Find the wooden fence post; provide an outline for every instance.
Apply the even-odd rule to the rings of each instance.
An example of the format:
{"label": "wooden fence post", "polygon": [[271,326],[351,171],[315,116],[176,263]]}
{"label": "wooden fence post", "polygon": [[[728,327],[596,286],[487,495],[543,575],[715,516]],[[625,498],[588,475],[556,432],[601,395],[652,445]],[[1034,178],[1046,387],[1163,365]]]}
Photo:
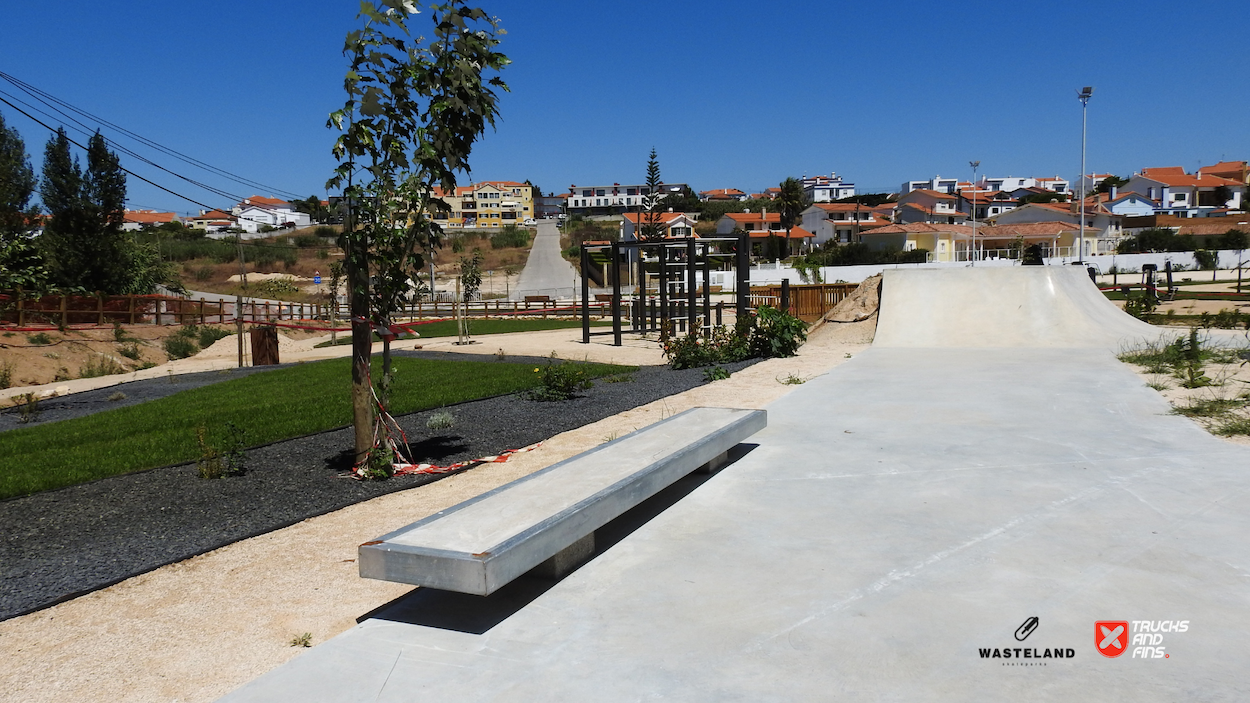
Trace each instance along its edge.
{"label": "wooden fence post", "polygon": [[128,296],[128,314],[129,324],[134,325],[135,323],[135,297],[133,293]]}
{"label": "wooden fence post", "polygon": [[97,291],[97,309],[98,319],[97,326],[103,326],[105,321],[104,314],[104,298],[101,292]]}
{"label": "wooden fence post", "polygon": [[61,327],[64,328],[68,326],[67,296],[63,294],[60,297],[60,305]]}

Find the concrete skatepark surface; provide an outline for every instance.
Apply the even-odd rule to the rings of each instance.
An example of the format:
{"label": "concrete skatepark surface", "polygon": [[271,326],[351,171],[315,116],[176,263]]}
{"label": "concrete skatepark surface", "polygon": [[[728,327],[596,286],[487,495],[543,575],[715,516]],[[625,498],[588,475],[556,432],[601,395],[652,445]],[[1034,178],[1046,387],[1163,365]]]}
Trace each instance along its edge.
{"label": "concrete skatepark surface", "polygon": [[[1188,420],[1168,414],[1169,406],[1112,356],[1122,339],[1150,332],[1081,302],[1089,279],[1052,270],[1005,269],[991,277],[978,270],[904,271],[885,277],[878,345],[769,405],[770,427],[751,438],[755,448],[587,564],[485,629],[430,626],[416,606],[420,589],[392,605],[390,619],[371,618],[225,697],[224,701],[577,700],[878,700],[1001,700],[1010,698],[1093,700],[1245,700],[1250,653],[1240,642],[1250,622],[1250,476],[1250,451],[1214,439]],[[1102,621],[1170,621],[1188,621],[1185,633],[1155,634],[1167,657],[1142,659],[1134,643],[1117,659],[1098,653],[1094,627]],[[981,658],[980,650],[1072,650],[1072,658]],[[966,306],[963,316],[941,317],[944,297]],[[1023,642],[1012,635],[1030,617],[1038,618],[1036,630]],[[931,311],[900,323],[895,317],[918,309]],[[977,329],[985,320],[1006,329]]]}

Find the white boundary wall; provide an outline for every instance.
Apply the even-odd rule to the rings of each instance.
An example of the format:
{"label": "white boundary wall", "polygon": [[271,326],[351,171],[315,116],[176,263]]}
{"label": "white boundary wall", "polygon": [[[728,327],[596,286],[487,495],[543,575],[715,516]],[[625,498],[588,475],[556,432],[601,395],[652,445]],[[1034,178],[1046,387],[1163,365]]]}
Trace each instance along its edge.
{"label": "white boundary wall", "polygon": [[[1166,261],[1170,260],[1174,268],[1194,269],[1195,263],[1193,252],[1173,252],[1169,253],[1129,254],[1111,254],[1085,257],[1087,262],[1096,266],[1102,274],[1108,273],[1113,265],[1122,273],[1139,273],[1143,264],[1152,263],[1162,272]],[[858,283],[887,269],[947,268],[961,268],[970,266],[967,262],[933,262],[921,264],[884,264],[826,267],[820,269],[822,281],[828,283],[840,282]],[[752,285],[776,284],[787,278],[793,284],[806,283],[798,271],[788,266],[768,264],[762,269],[751,268],[750,281]],[[732,271],[713,271],[711,284],[722,286],[723,291],[733,291],[735,282]],[[1218,259],[1219,269],[1233,269],[1237,267],[1239,251],[1234,250],[1220,250]],[[1019,265],[1017,261],[1007,260],[976,261],[976,267],[998,267]],[[1069,257],[1045,259],[1046,265],[1068,265],[1073,261]],[[1240,253],[1246,264],[1250,266],[1250,248]]]}

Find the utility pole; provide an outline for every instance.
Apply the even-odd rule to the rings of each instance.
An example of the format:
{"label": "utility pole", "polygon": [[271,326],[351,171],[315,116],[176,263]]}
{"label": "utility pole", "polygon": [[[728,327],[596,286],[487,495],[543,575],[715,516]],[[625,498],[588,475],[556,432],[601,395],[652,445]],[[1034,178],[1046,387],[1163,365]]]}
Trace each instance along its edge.
{"label": "utility pole", "polygon": [[236,237],[240,267],[241,281],[240,291],[236,298],[236,323],[238,368],[244,367],[244,352],[243,329],[244,325],[243,314],[243,293],[247,287],[246,271],[244,257],[244,249],[242,245],[242,237],[240,233]]}
{"label": "utility pole", "polygon": [[1086,122],[1087,104],[1093,92],[1093,86],[1086,86],[1077,94],[1082,106],[1082,123],[1080,199],[1079,215],[1080,219],[1079,234],[1079,245],[1077,259],[1078,263],[1083,263],[1085,230],[1086,223],[1085,216],[1086,167]]}
{"label": "utility pole", "polygon": [[972,204],[971,208],[972,222],[972,237],[970,255],[971,266],[975,266],[976,254],[976,204],[977,182],[977,171],[979,167],[980,161],[969,161],[973,173],[972,190]]}

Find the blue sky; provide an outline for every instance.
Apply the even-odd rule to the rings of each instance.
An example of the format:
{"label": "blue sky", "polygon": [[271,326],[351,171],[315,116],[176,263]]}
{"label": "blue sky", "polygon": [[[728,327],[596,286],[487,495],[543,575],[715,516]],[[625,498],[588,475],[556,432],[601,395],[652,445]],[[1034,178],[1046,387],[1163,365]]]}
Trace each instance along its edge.
{"label": "blue sky", "polygon": [[[545,190],[643,179],[648,149],[656,147],[665,181],[689,183],[699,190],[728,187],[757,190],[793,175],[837,172],[864,190],[895,190],[902,181],[936,175],[969,177],[968,160],[979,159],[983,175],[1076,175],[1080,165],[1080,85],[1096,86],[1089,108],[1088,170],[1126,175],[1145,166],[1181,165],[1188,170],[1223,159],[1250,159],[1250,58],[1241,46],[1250,13],[1244,2],[1168,3],[841,2],[564,2],[480,0],[508,31],[501,48],[515,62],[502,74],[513,90],[502,99],[499,129],[485,137],[471,158],[474,179],[530,180]],[[320,194],[333,165],[326,114],[342,104],[342,36],[356,25],[357,2],[265,0],[174,3],[134,0],[102,2],[10,3],[3,13],[8,30],[0,47],[0,70],[169,147],[248,178],[302,194]],[[131,179],[130,206],[190,212],[198,207]],[[123,164],[161,184],[215,206],[232,204],[123,156]],[[1,104],[7,124],[20,130],[38,167],[48,132]],[[239,195],[270,194],[211,176],[151,153],[156,162]]]}

